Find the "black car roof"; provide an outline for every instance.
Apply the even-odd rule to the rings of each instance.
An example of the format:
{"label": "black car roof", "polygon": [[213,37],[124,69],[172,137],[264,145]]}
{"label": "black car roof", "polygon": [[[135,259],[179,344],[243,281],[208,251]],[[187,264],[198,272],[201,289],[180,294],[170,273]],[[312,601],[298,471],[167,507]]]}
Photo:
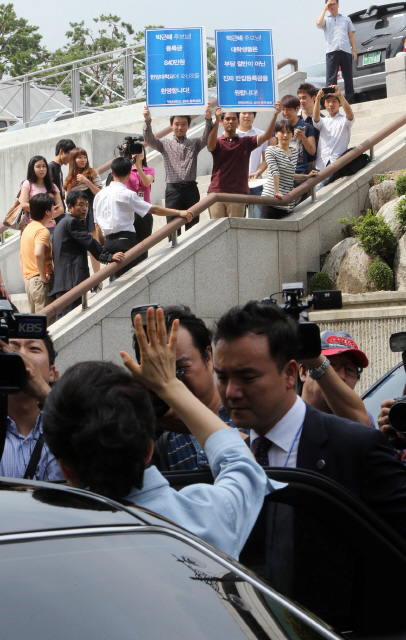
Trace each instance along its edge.
{"label": "black car roof", "polygon": [[0,478],[0,535],[19,533],[88,527],[155,525],[177,527],[163,518],[137,507],[129,507],[89,492],[71,488],[66,485],[62,485],[24,480]]}
{"label": "black car roof", "polygon": [[362,10],[347,15],[352,21],[356,21],[361,19],[360,17],[365,14],[365,13],[370,6],[378,10],[377,16],[372,16],[376,18],[378,16],[387,15],[392,15],[399,11],[406,11],[406,2],[393,2],[388,4],[382,5],[368,5]]}

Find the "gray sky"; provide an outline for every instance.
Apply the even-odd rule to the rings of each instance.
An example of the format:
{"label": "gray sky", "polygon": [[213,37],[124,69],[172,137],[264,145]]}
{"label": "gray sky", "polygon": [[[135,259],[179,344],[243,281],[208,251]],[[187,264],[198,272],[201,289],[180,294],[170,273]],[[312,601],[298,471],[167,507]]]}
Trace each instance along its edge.
{"label": "gray sky", "polygon": [[[230,4],[216,0],[206,0],[199,2],[188,0],[154,0],[150,3],[139,0],[101,0],[77,4],[69,0],[59,0],[55,3],[44,2],[44,0],[14,0],[14,7],[18,16],[26,18],[31,24],[38,26],[43,37],[43,42],[51,51],[62,46],[66,43],[65,33],[69,28],[69,21],[78,21],[85,20],[85,24],[91,26],[93,18],[103,14],[113,13],[134,26],[135,30],[143,29],[147,24],[162,24],[166,27],[180,27],[205,26],[207,35],[213,37],[215,29],[236,28],[271,28],[275,29],[277,61],[290,56],[299,60],[299,68],[323,61],[325,57],[325,43],[322,31],[317,29],[315,22],[324,4],[323,0],[267,0],[254,3],[247,0],[233,0]],[[341,0],[340,9],[343,14],[365,9],[372,4],[372,0]],[[152,11],[146,12],[147,7],[151,7]],[[385,3],[377,1],[378,6]]]}

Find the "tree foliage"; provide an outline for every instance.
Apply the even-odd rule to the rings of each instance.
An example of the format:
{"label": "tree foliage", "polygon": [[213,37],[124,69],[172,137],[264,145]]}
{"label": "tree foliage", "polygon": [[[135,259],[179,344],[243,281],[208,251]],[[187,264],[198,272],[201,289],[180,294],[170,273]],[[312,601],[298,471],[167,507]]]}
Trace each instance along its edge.
{"label": "tree foliage", "polygon": [[14,77],[28,73],[37,69],[47,60],[48,52],[41,45],[42,36],[38,32],[38,27],[29,25],[27,20],[23,18],[18,18],[14,10],[13,4],[0,4],[0,78],[7,75]]}

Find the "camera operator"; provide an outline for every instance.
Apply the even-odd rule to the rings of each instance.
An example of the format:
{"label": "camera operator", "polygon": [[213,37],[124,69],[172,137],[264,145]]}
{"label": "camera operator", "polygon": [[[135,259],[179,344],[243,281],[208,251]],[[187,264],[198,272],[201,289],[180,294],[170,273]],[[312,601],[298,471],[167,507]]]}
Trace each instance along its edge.
{"label": "camera operator", "polygon": [[297,322],[275,305],[267,305],[252,301],[242,306],[233,308],[222,316],[217,323],[215,334],[214,369],[217,375],[217,386],[225,409],[236,427],[250,430],[250,447],[260,465],[308,469],[337,482],[367,504],[402,535],[406,538],[406,469],[394,457],[379,431],[337,416],[322,412],[305,403],[294,391],[298,367],[296,362],[299,352],[299,338]]}
{"label": "camera operator", "polygon": [[[396,432],[398,440],[394,448],[389,436],[394,430],[389,421],[389,412],[391,407],[395,404],[396,400],[394,399],[386,399],[381,404],[381,410],[378,417],[378,427],[385,437],[388,443],[392,448],[396,457],[406,466],[406,433]],[[406,385],[403,391],[403,395],[406,395]],[[404,444],[404,448],[400,446],[403,440]]]}
{"label": "camera operator", "polygon": [[56,352],[50,335],[47,333],[44,339],[10,339],[9,344],[0,341],[0,347],[3,352],[17,352],[22,358],[26,366],[27,377],[24,389],[17,394],[9,394],[8,399],[8,412],[6,438],[3,455],[0,461],[0,476],[50,481],[63,480],[63,476],[57,461],[42,438],[42,413],[41,409],[50,391],[50,384],[55,381],[57,374],[55,367]]}
{"label": "camera operator", "polygon": [[[134,192],[125,187],[130,177],[132,165],[128,158],[118,157],[113,160],[111,165],[113,180],[108,186],[97,194],[94,201],[94,214],[99,240],[106,250],[112,253],[127,251],[138,243],[138,239],[134,229],[134,211],[138,216],[143,217],[149,213],[161,216],[169,215],[184,218],[191,220],[193,216],[192,212],[169,209],[148,203],[143,200]],[[140,262],[139,257],[109,277],[111,281],[121,276]]]}
{"label": "camera operator", "polygon": [[367,411],[361,399],[354,390],[363,369],[367,367],[369,363],[366,354],[360,350],[350,335],[343,331],[325,331],[321,334],[322,354],[315,360],[303,362],[299,367],[299,375],[303,386],[301,396],[306,403],[321,411],[339,416],[369,426],[376,427],[373,418]]}
{"label": "camera operator", "polygon": [[[138,136],[132,138],[128,137],[126,142],[122,145],[122,156],[132,161],[132,167],[129,179],[125,186],[136,193],[142,199],[146,202],[151,204],[151,186],[155,179],[155,169],[148,167],[144,145],[142,144],[143,136]],[[152,214],[148,212],[144,217],[140,217],[136,212],[134,215],[134,226],[138,242],[142,241],[151,235],[153,227],[153,218]],[[148,251],[139,257],[139,263],[148,257]],[[106,186],[111,183],[112,177],[110,181]]]}

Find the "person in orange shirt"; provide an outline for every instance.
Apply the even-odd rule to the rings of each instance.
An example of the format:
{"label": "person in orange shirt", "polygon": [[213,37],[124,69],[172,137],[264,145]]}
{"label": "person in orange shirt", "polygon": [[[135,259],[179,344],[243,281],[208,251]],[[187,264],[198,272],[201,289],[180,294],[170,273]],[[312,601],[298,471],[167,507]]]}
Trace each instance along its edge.
{"label": "person in orange shirt", "polygon": [[53,273],[52,249],[50,239],[50,233],[46,226],[47,222],[53,218],[54,210],[54,200],[48,193],[41,193],[34,196],[29,200],[31,221],[24,230],[21,237],[21,251],[24,282],[31,313],[38,313],[52,301],[49,295],[50,285]]}

